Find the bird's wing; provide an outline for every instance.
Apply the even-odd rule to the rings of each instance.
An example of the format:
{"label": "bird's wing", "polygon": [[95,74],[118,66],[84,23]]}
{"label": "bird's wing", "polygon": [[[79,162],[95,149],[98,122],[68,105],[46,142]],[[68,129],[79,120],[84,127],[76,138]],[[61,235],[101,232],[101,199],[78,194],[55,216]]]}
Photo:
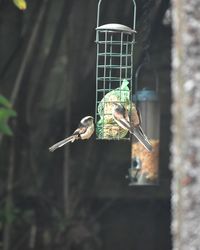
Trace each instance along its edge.
{"label": "bird's wing", "polygon": [[129,117],[127,121],[126,116],[126,114],[123,115],[122,113],[115,111],[113,115],[114,120],[118,123],[119,126],[125,129],[130,130],[130,128]]}
{"label": "bird's wing", "polygon": [[131,130],[130,124],[126,119],[122,117],[122,118],[119,119],[119,120],[115,118],[114,119],[118,125],[122,128],[126,130],[130,130],[129,131]]}
{"label": "bird's wing", "polygon": [[119,119],[119,123],[123,126],[121,127],[125,127],[126,129],[130,131],[131,128],[130,127],[129,121],[128,123],[126,119],[121,119],[120,121]]}
{"label": "bird's wing", "polygon": [[87,129],[87,127],[86,127],[81,124],[79,124],[79,127],[74,131],[73,135],[79,135],[85,133]]}
{"label": "bird's wing", "polygon": [[130,123],[129,113],[127,109],[125,109],[124,116],[125,120]]}
{"label": "bird's wing", "polygon": [[139,111],[136,107],[134,103],[132,103],[132,105],[130,113],[130,118],[132,127],[135,127],[141,124],[141,116]]}
{"label": "bird's wing", "polygon": [[137,128],[143,136],[148,143],[150,144],[150,143],[141,126],[142,122],[142,116],[139,109],[137,108],[135,104],[133,104],[132,109],[132,114],[131,119],[132,117],[131,122],[132,126]]}

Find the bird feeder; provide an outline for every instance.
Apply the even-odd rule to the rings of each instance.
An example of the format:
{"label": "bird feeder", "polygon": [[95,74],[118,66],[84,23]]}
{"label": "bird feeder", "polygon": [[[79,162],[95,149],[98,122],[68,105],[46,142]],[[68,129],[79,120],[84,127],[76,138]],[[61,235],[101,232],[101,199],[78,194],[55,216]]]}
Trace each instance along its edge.
{"label": "bird feeder", "polygon": [[116,102],[120,103],[130,110],[131,105],[133,70],[133,48],[135,41],[136,5],[134,0],[133,2],[133,25],[131,28],[122,24],[114,23],[105,24],[100,26],[99,25],[100,8],[102,0],[100,0],[98,4],[96,36],[97,51],[96,68],[96,109],[95,113],[96,131],[97,139],[120,140],[129,138],[128,132],[117,125],[112,116],[113,103]]}
{"label": "bird feeder", "polygon": [[156,71],[152,68],[153,75],[155,79],[154,86],[155,87],[149,88],[148,83],[146,83],[146,87],[138,90],[138,79],[139,73],[144,64],[141,64],[136,72],[135,89],[135,93],[133,97],[133,103],[134,101],[141,114],[141,126],[144,132],[152,146],[153,150],[149,153],[133,136],[132,141],[132,156],[131,167],[129,170],[129,176],[131,179],[131,184],[141,185],[156,184],[158,183],[158,179],[159,149],[160,125],[160,106],[158,88],[158,77]]}

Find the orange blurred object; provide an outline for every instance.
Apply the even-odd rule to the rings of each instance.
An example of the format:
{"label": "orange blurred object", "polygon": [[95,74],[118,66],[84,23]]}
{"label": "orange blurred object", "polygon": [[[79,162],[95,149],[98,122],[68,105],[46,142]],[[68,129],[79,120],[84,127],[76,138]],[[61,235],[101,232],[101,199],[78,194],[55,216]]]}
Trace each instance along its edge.
{"label": "orange blurred object", "polygon": [[145,175],[147,180],[155,182],[158,178],[158,168],[159,150],[159,140],[150,140],[150,142],[153,148],[153,150],[152,152],[148,152],[143,146],[143,145],[138,142],[132,144],[132,158],[139,158],[141,162],[141,167],[140,174],[144,174]]}

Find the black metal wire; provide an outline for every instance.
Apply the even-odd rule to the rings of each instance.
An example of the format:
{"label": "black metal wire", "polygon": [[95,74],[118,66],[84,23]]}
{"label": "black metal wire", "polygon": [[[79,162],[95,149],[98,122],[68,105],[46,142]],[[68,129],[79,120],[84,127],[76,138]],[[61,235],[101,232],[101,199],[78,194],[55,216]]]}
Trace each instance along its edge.
{"label": "black metal wire", "polygon": [[149,59],[149,49],[151,45],[151,33],[152,27],[151,12],[155,4],[155,1],[153,0],[144,0],[142,6],[143,6],[142,11],[143,14],[141,20],[142,18],[143,22],[142,27],[144,27],[143,30],[142,35],[141,33],[142,39],[142,47],[144,52],[142,57],[144,61],[148,61]]}

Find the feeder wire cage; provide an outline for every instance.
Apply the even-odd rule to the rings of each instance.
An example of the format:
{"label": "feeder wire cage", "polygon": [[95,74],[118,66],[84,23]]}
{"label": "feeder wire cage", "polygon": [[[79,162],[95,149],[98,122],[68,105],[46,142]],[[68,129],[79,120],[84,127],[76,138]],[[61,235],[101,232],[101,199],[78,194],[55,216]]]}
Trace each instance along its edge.
{"label": "feeder wire cage", "polygon": [[112,116],[113,103],[116,102],[121,103],[126,109],[130,111],[131,107],[133,72],[133,48],[135,41],[136,5],[134,0],[133,1],[133,28],[121,24],[113,23],[106,24],[99,26],[100,7],[102,0],[100,0],[98,4],[96,36],[97,51],[96,72],[96,101],[95,118],[97,139],[119,140],[129,138],[127,130],[120,128],[114,120]]}

